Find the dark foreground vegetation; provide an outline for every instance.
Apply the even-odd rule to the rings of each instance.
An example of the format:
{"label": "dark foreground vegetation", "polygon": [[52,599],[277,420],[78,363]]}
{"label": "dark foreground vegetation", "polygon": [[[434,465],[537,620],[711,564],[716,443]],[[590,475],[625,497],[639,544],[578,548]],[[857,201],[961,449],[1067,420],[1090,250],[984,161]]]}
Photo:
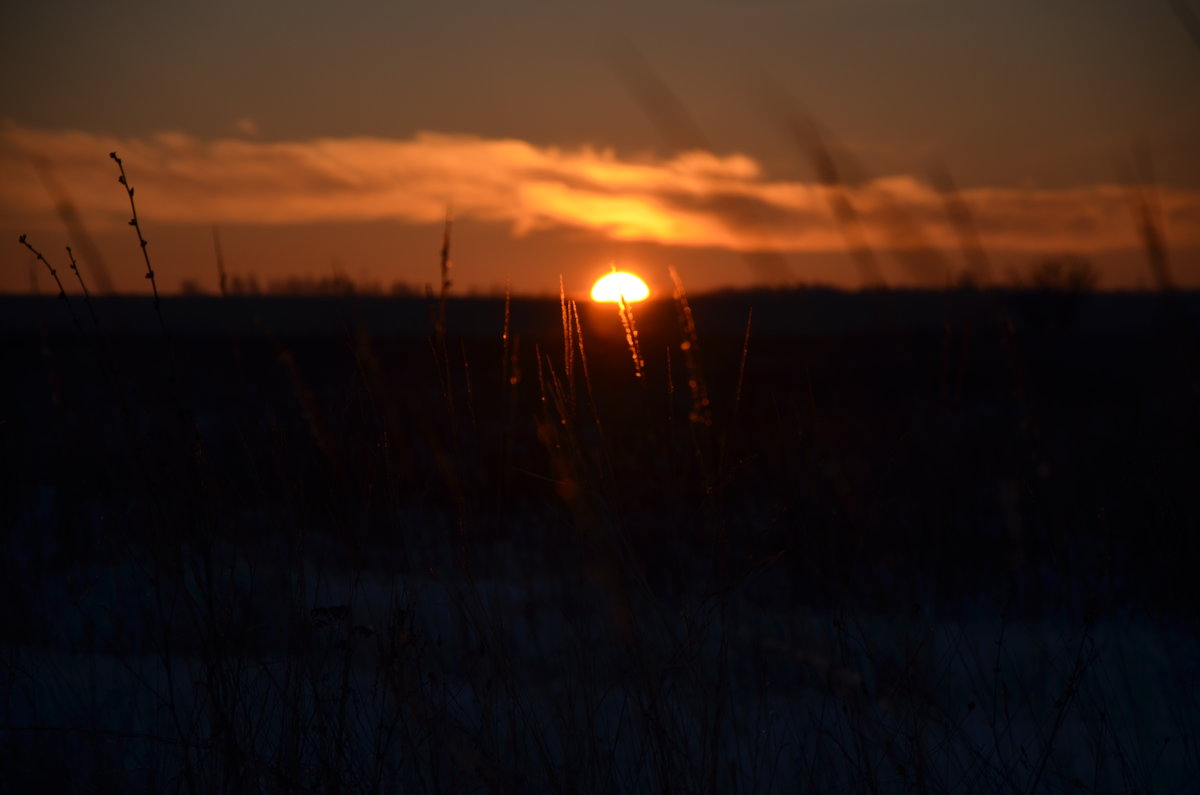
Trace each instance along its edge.
{"label": "dark foreground vegetation", "polygon": [[53,298],[0,301],[4,369],[0,685],[0,790],[427,792],[895,792],[1188,791],[1200,773],[1200,603],[1194,583],[1200,554],[1200,372],[1196,346],[1197,296],[1043,291],[839,292],[799,289],[640,303],[624,329],[617,307],[543,301],[240,297],[163,299],[160,320],[148,299],[93,299],[97,322],[75,301],[78,324]]}

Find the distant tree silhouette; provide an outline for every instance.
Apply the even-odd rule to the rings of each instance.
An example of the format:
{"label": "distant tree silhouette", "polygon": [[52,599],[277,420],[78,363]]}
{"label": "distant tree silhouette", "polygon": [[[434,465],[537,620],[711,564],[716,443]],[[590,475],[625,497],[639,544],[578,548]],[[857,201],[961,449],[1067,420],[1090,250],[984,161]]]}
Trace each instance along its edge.
{"label": "distant tree silhouette", "polygon": [[1034,264],[1030,276],[1030,286],[1039,291],[1057,292],[1082,293],[1093,291],[1098,287],[1100,280],[1099,273],[1093,264],[1085,258],[1075,255],[1063,255],[1042,260]]}
{"label": "distant tree silhouette", "polygon": [[261,290],[257,279],[254,275],[244,276],[235,274],[229,277],[228,294],[238,296],[252,296],[261,294]]}
{"label": "distant tree silhouette", "polygon": [[1041,333],[1063,334],[1075,323],[1084,297],[1098,287],[1100,279],[1097,269],[1088,259],[1075,255],[1062,255],[1037,261],[1031,267],[1028,278],[1017,286],[1032,291],[1023,314],[1033,329]]}

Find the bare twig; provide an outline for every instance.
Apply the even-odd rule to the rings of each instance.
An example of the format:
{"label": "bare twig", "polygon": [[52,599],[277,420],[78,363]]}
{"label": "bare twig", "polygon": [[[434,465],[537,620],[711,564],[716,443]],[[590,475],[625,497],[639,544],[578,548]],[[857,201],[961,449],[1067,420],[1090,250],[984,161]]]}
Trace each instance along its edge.
{"label": "bare twig", "polygon": [[64,302],[67,307],[75,326],[79,328],[80,324],[77,316],[68,298],[63,285],[57,273],[57,270],[52,266],[41,252],[28,242],[26,233],[19,236],[19,243],[26,247],[46,268],[54,280],[58,288],[58,298]]}
{"label": "bare twig", "polygon": [[160,299],[155,276],[147,248],[148,242],[143,235],[136,209],[134,188],[130,185],[125,172],[122,160],[115,151],[110,153],[110,158],[115,161],[118,166],[120,173],[118,181],[125,189],[129,199],[131,210],[131,218],[128,224],[134,228],[146,267],[145,278],[151,283],[155,309],[161,329],[165,334],[166,328],[161,310]]}

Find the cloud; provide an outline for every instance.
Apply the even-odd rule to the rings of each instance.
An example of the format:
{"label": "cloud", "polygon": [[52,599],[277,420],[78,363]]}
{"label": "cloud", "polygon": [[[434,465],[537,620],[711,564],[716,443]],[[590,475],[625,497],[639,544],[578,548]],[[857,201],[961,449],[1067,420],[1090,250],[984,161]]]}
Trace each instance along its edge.
{"label": "cloud", "polygon": [[260,131],[257,122],[253,119],[249,117],[244,117],[235,121],[232,126],[235,131],[243,136],[252,137],[258,136]]}
{"label": "cloud", "polygon": [[[746,251],[818,252],[843,250],[851,240],[898,252],[957,248],[959,237],[946,212],[944,197],[927,183],[905,175],[844,187],[770,179],[751,157],[693,151],[667,158],[628,158],[606,149],[545,147],[517,140],[424,132],[403,140],[357,137],[271,142],[238,138],[200,139],[176,131],[143,138],[122,138],[77,131],[40,130],[8,122],[0,128],[0,213],[31,222],[53,218],[54,205],[38,178],[34,162],[48,163],[82,214],[93,224],[124,224],[128,213],[108,152],[121,154],[146,223],[282,225],[391,219],[412,223],[438,222],[450,205],[456,216],[508,223],[516,234],[547,228],[578,228],[622,240]],[[1105,251],[1141,246],[1124,188],[1113,184],[1060,189],[975,188],[961,191],[985,247],[1021,251]],[[1171,244],[1200,247],[1200,191],[1163,188],[1158,193]],[[854,208],[854,230],[829,210],[838,193]]]}

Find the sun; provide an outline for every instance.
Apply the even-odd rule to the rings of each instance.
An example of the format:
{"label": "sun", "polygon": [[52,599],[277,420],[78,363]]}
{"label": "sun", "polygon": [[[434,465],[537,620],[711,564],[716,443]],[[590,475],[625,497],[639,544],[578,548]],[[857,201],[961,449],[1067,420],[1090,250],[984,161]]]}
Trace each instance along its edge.
{"label": "sun", "polygon": [[623,298],[626,302],[642,301],[649,296],[649,289],[643,280],[631,273],[614,271],[598,279],[591,291],[591,298],[598,302],[617,302]]}

